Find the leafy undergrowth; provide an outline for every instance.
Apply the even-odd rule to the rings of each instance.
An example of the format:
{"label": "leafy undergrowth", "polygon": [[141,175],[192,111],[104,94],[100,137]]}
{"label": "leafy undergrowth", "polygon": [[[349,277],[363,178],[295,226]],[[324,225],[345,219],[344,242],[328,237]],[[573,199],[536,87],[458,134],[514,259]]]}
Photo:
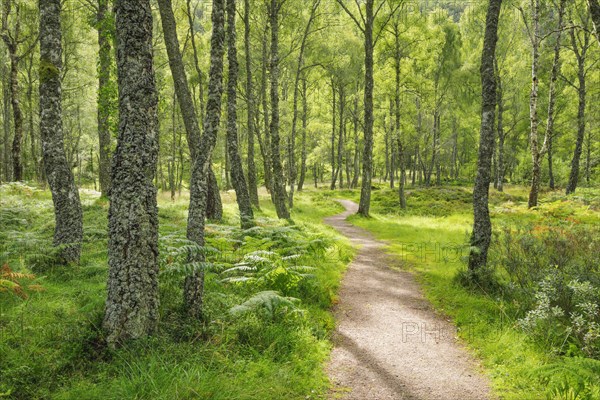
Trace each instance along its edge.
{"label": "leafy undergrowth", "polygon": [[461,271],[465,270],[465,258],[468,254],[468,238],[473,222],[470,189],[455,187],[439,188],[410,188],[407,192],[408,209],[402,210],[398,207],[397,193],[387,189],[373,192],[371,218],[350,217],[353,223],[373,232],[378,238],[388,241],[390,252],[398,258],[400,267],[414,272],[424,288],[426,295],[436,308],[453,319],[462,338],[481,360],[498,396],[503,399],[600,399],[600,386],[597,379],[600,362],[596,360],[600,346],[600,246],[598,225],[600,218],[596,204],[600,191],[591,189],[579,190],[576,195],[566,196],[557,192],[544,193],[537,209],[527,210],[525,188],[507,187],[507,193],[490,192],[490,207],[495,233],[490,259],[489,281],[484,287],[469,288],[460,284]]}
{"label": "leafy undergrowth", "polygon": [[[322,365],[329,352],[333,320],[329,310],[334,301],[342,272],[352,256],[350,246],[332,231],[317,224],[322,217],[339,211],[339,206],[302,195],[297,197],[293,225],[279,223],[265,200],[262,212],[257,212],[257,227],[243,231],[237,227],[237,208],[230,196],[225,195],[225,220],[221,223],[208,225],[207,247],[198,249],[184,239],[188,205],[185,196],[173,203],[160,195],[161,267],[161,319],[158,331],[153,337],[134,342],[115,352],[105,348],[101,326],[107,275],[107,201],[83,192],[85,237],[82,261],[79,266],[61,267],[55,261],[51,242],[53,221],[51,200],[48,192],[21,185],[0,186],[0,237],[1,261],[14,271],[36,275],[32,283],[44,289],[32,292],[24,299],[7,292],[0,292],[0,397],[19,399],[233,399],[298,399],[321,398],[329,385]],[[182,315],[180,281],[187,270],[207,267],[204,321],[192,323]],[[201,266],[185,264],[187,251],[206,251],[209,264]]]}

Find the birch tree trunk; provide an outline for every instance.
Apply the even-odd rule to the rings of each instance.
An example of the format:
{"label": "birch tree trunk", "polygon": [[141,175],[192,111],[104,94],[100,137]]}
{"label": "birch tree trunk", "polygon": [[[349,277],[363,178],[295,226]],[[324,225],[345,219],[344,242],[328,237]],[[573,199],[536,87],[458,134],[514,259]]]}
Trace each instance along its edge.
{"label": "birch tree trunk", "polygon": [[504,109],[502,82],[498,69],[496,72],[497,84],[497,96],[498,118],[497,128],[498,138],[497,170],[496,179],[497,179],[497,183],[496,187],[498,191],[503,192],[503,187],[505,171],[504,160],[504,154],[505,134],[503,121]]}
{"label": "birch tree trunk", "polygon": [[[554,189],[554,179],[552,165],[552,141],[554,133],[555,109],[557,91],[556,88],[556,81],[557,81],[560,68],[560,56],[562,31],[564,27],[563,21],[566,4],[566,0],[560,0],[558,16],[558,27],[556,35],[556,40],[554,48],[554,57],[551,71],[549,91],[549,95],[547,119],[546,130],[543,145],[540,156],[540,164],[546,152],[548,152],[549,174],[550,181],[549,185],[551,189]],[[539,190],[539,187],[535,189]]]}
{"label": "birch tree trunk", "polygon": [[99,59],[98,66],[98,106],[97,117],[99,148],[99,182],[101,195],[106,198],[109,194],[110,182],[111,144],[112,140],[111,123],[111,119],[115,112],[116,102],[116,89],[111,78],[113,65],[113,56],[111,43],[113,39],[114,20],[112,13],[109,9],[109,0],[98,0],[97,19],[96,18],[99,50],[98,55]]}
{"label": "birch tree trunk", "polygon": [[336,177],[337,179],[336,170],[335,143],[337,125],[336,124],[336,98],[335,85],[332,79],[331,85],[332,91],[332,121],[331,144],[331,182],[330,189],[333,190],[336,188]]}
{"label": "birch tree trunk", "polygon": [[279,120],[279,25],[279,12],[283,3],[278,0],[271,0],[269,10],[271,34],[270,89],[271,99],[271,111],[270,132],[271,152],[272,174],[272,187],[271,196],[279,219],[289,219],[290,215],[286,203],[286,197],[282,163],[280,153]]}
{"label": "birch tree trunk", "polygon": [[496,99],[496,79],[494,71],[494,64],[499,18],[502,0],[489,0],[483,46],[480,71],[482,86],[482,105],[480,138],[478,154],[477,171],[473,193],[474,221],[468,265],[470,273],[474,273],[486,265],[488,250],[491,239],[492,228],[489,213],[488,201],[491,170],[491,164],[494,142],[494,135]]}
{"label": "birch tree trunk", "polygon": [[20,39],[20,27],[19,8],[17,5],[16,14],[16,21],[13,33],[8,35],[8,18],[12,11],[12,1],[5,1],[3,5],[2,14],[2,38],[8,51],[10,63],[9,78],[9,88],[10,98],[13,116],[12,115],[14,132],[11,152],[12,164],[12,181],[21,181],[23,170],[21,158],[21,147],[23,139],[23,114],[20,106],[19,93],[18,66],[20,58],[17,52]]}
{"label": "birch tree trunk", "polygon": [[40,12],[40,83],[39,87],[40,101],[40,129],[43,152],[45,172],[52,195],[55,218],[54,245],[61,247],[60,254],[65,262],[79,262],[83,237],[83,229],[82,210],[78,191],[66,158],[63,139],[61,85],[60,75],[62,67],[61,20],[61,5],[60,0],[40,0],[39,4]]}
{"label": "birch tree trunk", "polygon": [[355,188],[358,187],[358,182],[360,171],[360,160],[359,156],[360,152],[359,147],[358,122],[358,97],[356,94],[354,102],[353,122],[354,138],[354,146],[355,144],[354,153],[354,170],[353,177],[351,185],[351,188]]}
{"label": "birch tree trunk", "polygon": [[364,115],[364,135],[363,164],[361,193],[358,213],[364,216],[369,216],[371,192],[371,184],[373,169],[373,91],[374,87],[373,66],[373,52],[374,48],[373,35],[374,9],[373,11],[374,0],[366,0],[365,24],[364,29],[365,70],[365,85],[364,102],[365,106]]}
{"label": "birch tree trunk", "polygon": [[297,173],[295,157],[295,147],[297,126],[298,110],[299,83],[304,65],[304,55],[307,44],[308,38],[311,32],[311,27],[321,0],[314,0],[312,4],[309,19],[305,27],[298,56],[296,71],[294,81],[292,124],[290,142],[290,176],[289,183],[290,187],[289,200],[289,205],[290,209],[293,208],[294,191]]}
{"label": "birch tree trunk", "polygon": [[395,61],[394,65],[395,79],[395,87],[394,100],[395,118],[394,116],[395,125],[394,129],[395,133],[395,138],[397,145],[398,163],[400,167],[400,179],[398,192],[399,196],[399,202],[402,209],[406,209],[406,199],[404,190],[406,181],[406,167],[404,151],[404,147],[402,141],[400,129],[401,129],[400,120],[401,116],[400,111],[400,89],[401,67],[401,57],[399,24],[396,22],[393,26],[394,37],[395,41]]}
{"label": "birch tree trunk", "polygon": [[339,126],[338,139],[337,162],[337,166],[335,175],[337,179],[339,176],[340,185],[340,189],[343,189],[343,158],[344,136],[344,117],[345,101],[345,92],[344,87],[341,83],[339,91]]}
{"label": "birch tree trunk", "polygon": [[[198,77],[200,108],[199,117],[197,124],[203,126],[205,121],[204,114],[205,110],[204,99],[204,74],[200,67],[197,47],[194,29],[194,18],[192,15],[192,9],[190,0],[186,0],[186,8],[188,16],[188,21],[190,28],[190,36],[193,52],[194,66]],[[205,212],[206,218],[217,221],[222,219],[223,209],[217,180],[212,168],[209,164],[208,195]]]}
{"label": "birch tree trunk", "polygon": [[[225,35],[224,26],[224,17],[225,7],[224,0],[212,0],[212,21],[211,52],[208,91],[208,97],[204,122],[204,133],[201,138],[198,155],[193,163],[190,187],[190,206],[188,218],[187,238],[200,246],[204,246],[205,240],[204,232],[206,211],[210,197],[209,192],[215,186],[210,184],[211,179],[217,181],[210,167],[211,156],[216,143],[221,114],[221,105],[223,89],[223,62]],[[204,281],[204,272],[200,267],[184,280],[184,302],[189,315],[194,318],[201,318],[202,312]],[[204,262],[203,254],[199,252],[192,257],[192,261],[199,262]]]}
{"label": "birch tree trunk", "polygon": [[5,181],[10,181],[12,176],[11,159],[10,148],[8,144],[10,140],[11,125],[10,106],[10,85],[8,77],[8,72],[3,63],[0,70],[2,73],[2,82],[3,88],[2,92],[3,100],[3,142],[4,143],[3,150],[3,172]]}
{"label": "birch tree trunk", "polygon": [[600,2],[597,0],[588,0],[588,4],[591,17],[594,26],[596,38],[597,39],[599,44],[600,44]]}
{"label": "birch tree trunk", "polygon": [[532,0],[532,30],[529,34],[532,47],[532,85],[530,93],[530,149],[532,157],[532,172],[531,187],[528,204],[529,208],[537,206],[537,202],[540,182],[541,169],[540,160],[540,153],[538,139],[538,113],[537,109],[539,84],[538,79],[540,34],[539,31],[539,22],[540,0]]}
{"label": "birch tree trunk", "polygon": [[111,171],[111,199],[109,211],[109,241],[108,245],[109,273],[104,327],[107,333],[107,342],[113,347],[129,339],[137,339],[152,333],[156,328],[159,316],[158,283],[158,224],[157,191],[153,184],[158,159],[158,123],[157,112],[158,102],[153,65],[152,40],[152,13],[149,0],[118,0],[115,5],[117,45],[117,63],[119,94],[119,133]]}
{"label": "birch tree trunk", "polygon": [[254,219],[248,188],[243,171],[241,158],[239,153],[237,123],[237,85],[239,68],[237,58],[235,19],[236,13],[236,5],[235,0],[227,0],[226,10],[227,16],[227,36],[228,58],[227,104],[227,150],[231,166],[230,170],[232,183],[236,193],[236,199],[239,209],[242,228],[247,229],[254,225],[253,219]]}
{"label": "birch tree trunk", "polygon": [[538,205],[538,199],[541,175],[541,163],[544,155],[547,150],[549,137],[553,136],[554,116],[556,97],[556,82],[558,74],[560,62],[560,42],[563,25],[563,18],[566,0],[561,0],[559,8],[557,37],[554,49],[554,56],[550,79],[548,111],[546,130],[543,144],[540,149],[538,141],[537,101],[538,83],[537,71],[539,59],[539,0],[535,0],[532,19],[533,25],[532,41],[533,51],[532,76],[533,81],[530,102],[531,136],[530,144],[531,148],[533,165],[532,174],[532,180],[528,205],[530,207],[534,207]]}
{"label": "birch tree trunk", "polygon": [[263,139],[261,141],[260,130],[257,131],[260,149],[263,160],[263,164],[265,185],[268,191],[272,193],[272,170],[269,125],[270,127],[267,90],[267,73],[268,55],[267,36],[268,28],[266,27],[263,37],[262,44],[261,77],[261,93],[264,135]]}
{"label": "birch tree trunk", "polygon": [[259,207],[257,176],[255,160],[254,137],[256,128],[254,118],[255,109],[254,108],[254,97],[252,79],[252,64],[250,40],[251,40],[250,21],[250,5],[249,0],[244,0],[244,45],[246,61],[246,90],[247,112],[247,143],[248,147],[247,162],[247,170],[249,194],[251,204],[257,208]]}
{"label": "birch tree trunk", "polygon": [[570,32],[572,49],[576,57],[578,66],[577,75],[579,84],[577,88],[578,94],[577,135],[575,147],[571,164],[571,169],[566,190],[566,194],[574,193],[578,184],[579,176],[580,160],[583,148],[583,144],[585,136],[585,122],[586,97],[587,93],[586,88],[586,73],[585,66],[587,51],[589,47],[589,35],[588,31],[584,31],[584,35],[583,42],[580,42],[581,48],[580,50],[575,32],[575,27]]}
{"label": "birch tree trunk", "polygon": [[298,191],[302,191],[306,175],[307,147],[306,141],[307,137],[307,107],[308,109],[307,100],[307,85],[306,76],[302,80],[302,126],[301,149],[300,176],[298,182]]}

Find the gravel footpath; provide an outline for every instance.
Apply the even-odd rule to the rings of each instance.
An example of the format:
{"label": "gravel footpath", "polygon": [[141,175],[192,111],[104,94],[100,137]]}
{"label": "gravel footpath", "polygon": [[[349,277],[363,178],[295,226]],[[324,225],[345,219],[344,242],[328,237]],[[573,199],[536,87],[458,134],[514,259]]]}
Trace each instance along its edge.
{"label": "gravel footpath", "polygon": [[340,203],[347,209],[344,213],[325,219],[325,223],[334,227],[360,248],[343,279],[335,312],[337,325],[334,337],[335,344],[327,370],[332,383],[331,399],[364,400],[397,400],[412,399],[469,400],[490,399],[489,383],[481,373],[477,363],[456,339],[456,329],[451,323],[433,311],[430,305],[424,298],[418,284],[410,273],[389,268],[394,262],[384,251],[384,244],[376,240],[366,231],[347,222],[346,218],[357,211],[358,207],[353,201],[344,200]]}

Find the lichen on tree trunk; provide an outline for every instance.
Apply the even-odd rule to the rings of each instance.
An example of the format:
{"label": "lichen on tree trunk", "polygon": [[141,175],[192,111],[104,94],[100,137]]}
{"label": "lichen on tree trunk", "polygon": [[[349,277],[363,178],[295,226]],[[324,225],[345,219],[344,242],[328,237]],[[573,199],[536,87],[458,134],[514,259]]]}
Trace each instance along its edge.
{"label": "lichen on tree trunk", "polygon": [[248,138],[247,171],[250,200],[253,206],[259,209],[259,204],[256,165],[255,162],[255,151],[254,147],[255,127],[254,115],[255,111],[254,104],[254,97],[252,79],[252,72],[250,39],[250,4],[249,0],[244,0],[244,45],[246,61],[246,89],[247,111],[247,134]]}
{"label": "lichen on tree trunk", "polygon": [[107,341],[113,347],[127,340],[144,337],[155,330],[159,318],[158,279],[158,226],[157,191],[153,184],[158,159],[158,126],[157,109],[158,103],[153,64],[152,41],[152,13],[149,0],[118,0],[115,5],[117,48],[117,62],[119,93],[119,129],[116,149],[111,170],[111,199],[109,211],[109,237],[108,250],[109,264],[108,293],[103,326],[107,333]]}
{"label": "lichen on tree trunk", "polygon": [[97,114],[99,149],[99,179],[100,189],[102,196],[108,196],[110,187],[110,170],[113,127],[113,119],[116,112],[116,101],[117,91],[113,81],[113,59],[112,44],[114,32],[114,18],[112,13],[109,8],[109,0],[98,0],[97,17],[96,21],[97,27],[99,51],[98,52],[98,107]]}
{"label": "lichen on tree trunk", "polygon": [[[208,96],[204,121],[204,132],[201,138],[198,155],[193,163],[190,186],[190,205],[188,217],[187,238],[200,246],[204,246],[204,233],[206,213],[210,198],[209,191],[214,189],[215,185],[210,184],[210,179],[216,179],[210,168],[211,156],[216,143],[221,114],[221,105],[223,89],[223,60],[225,36],[224,25],[224,17],[225,7],[224,0],[213,0],[211,17],[213,29],[211,39],[211,50],[208,91]],[[184,301],[188,314],[194,318],[202,318],[204,270],[198,270],[186,277],[184,285]],[[192,261],[204,262],[203,253],[198,251],[193,257]],[[213,195],[212,200],[217,200]]]}
{"label": "lichen on tree trunk", "polygon": [[374,0],[366,0],[366,15],[364,31],[365,71],[364,110],[364,136],[363,159],[363,165],[361,193],[358,213],[364,216],[368,216],[370,208],[371,186],[373,167],[373,93],[374,86],[373,67],[373,24],[374,20],[373,9]]}
{"label": "lichen on tree trunk", "polygon": [[279,42],[279,14],[281,3],[277,0],[270,0],[269,13],[271,33],[270,87],[271,101],[271,114],[270,129],[272,180],[271,196],[279,219],[289,219],[290,215],[286,203],[287,198],[286,193],[280,151],[279,122],[279,54],[278,50]]}
{"label": "lichen on tree trunk", "polygon": [[60,0],[39,0],[40,12],[40,82],[39,86],[40,102],[40,130],[42,143],[45,173],[52,195],[55,218],[54,245],[60,247],[61,258],[66,262],[78,262],[80,257],[83,234],[82,210],[78,191],[71,171],[68,165],[64,149],[62,117],[61,85],[60,74],[62,68],[61,21],[61,5]]}
{"label": "lichen on tree trunk", "polygon": [[476,176],[473,194],[474,220],[473,230],[471,238],[471,248],[468,265],[470,271],[474,273],[486,265],[488,250],[491,239],[491,223],[488,205],[489,188],[491,177],[491,164],[494,142],[494,126],[496,102],[496,81],[494,67],[495,52],[496,48],[499,16],[502,0],[489,0],[480,70],[482,86],[482,104],[480,138]]}
{"label": "lichen on tree trunk", "polygon": [[247,183],[243,172],[242,161],[239,152],[237,125],[237,85],[239,68],[237,58],[235,19],[236,13],[236,5],[235,0],[227,0],[226,10],[227,14],[227,36],[228,58],[227,104],[227,151],[231,165],[230,172],[233,186],[236,193],[236,200],[239,208],[241,224],[242,228],[251,228],[254,224],[253,220],[254,218]]}

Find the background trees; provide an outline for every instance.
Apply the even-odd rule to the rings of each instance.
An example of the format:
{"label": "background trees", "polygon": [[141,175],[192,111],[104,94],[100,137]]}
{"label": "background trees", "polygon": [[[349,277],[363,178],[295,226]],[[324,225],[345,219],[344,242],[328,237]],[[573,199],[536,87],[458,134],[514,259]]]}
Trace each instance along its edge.
{"label": "background trees", "polygon": [[[238,6],[242,18],[236,19],[236,30],[244,35],[235,45],[239,66],[236,112],[238,150],[252,205],[258,206],[258,188],[265,186],[289,208],[293,203],[293,188],[302,189],[307,178],[329,187],[364,186],[363,211],[366,207],[369,188],[380,181],[392,185],[436,185],[471,180],[476,170],[477,148],[476,132],[479,84],[477,74],[485,11],[483,5],[433,6],[411,4],[396,0],[355,3],[343,1],[316,1],[307,6],[287,1],[272,3],[247,0]],[[581,1],[566,4],[561,30],[558,24],[558,1],[542,0],[535,2],[524,1],[507,10],[500,22],[496,74],[498,81],[498,119],[492,164],[492,180],[500,191],[506,183],[533,183],[541,189],[593,184],[598,178],[598,120],[594,101],[599,74],[597,66],[600,50],[592,32],[593,2]],[[69,0],[63,5],[63,109],[65,154],[76,183],[108,194],[108,173],[116,126],[116,87],[112,1],[84,2]],[[171,4],[183,70],[193,108],[181,107],[168,66],[171,39],[158,28],[153,43],[157,79],[160,147],[155,185],[175,196],[191,186],[192,156],[185,140],[190,110],[195,112],[199,127],[206,119],[211,6],[198,0],[173,0]],[[22,179],[43,180],[38,116],[38,74],[36,8],[17,0],[2,1],[3,19],[0,67],[3,71],[0,149],[3,180],[12,180],[17,163],[23,170]],[[234,158],[227,153],[226,124],[219,124],[211,165],[212,175],[207,208],[209,218],[218,218],[222,211],[216,188],[229,189]],[[533,138],[525,89],[531,82],[533,20],[531,4],[538,5],[538,91],[536,112],[539,128],[539,149],[531,146]],[[277,57],[273,55],[273,8],[277,11]],[[372,50],[373,74],[364,69],[367,54]],[[372,26],[370,45],[364,28],[370,17]],[[553,59],[560,60],[555,67],[557,79],[552,79]],[[275,57],[278,74],[272,74]],[[155,12],[157,25],[162,18]],[[367,17],[367,6],[374,15]]]}

